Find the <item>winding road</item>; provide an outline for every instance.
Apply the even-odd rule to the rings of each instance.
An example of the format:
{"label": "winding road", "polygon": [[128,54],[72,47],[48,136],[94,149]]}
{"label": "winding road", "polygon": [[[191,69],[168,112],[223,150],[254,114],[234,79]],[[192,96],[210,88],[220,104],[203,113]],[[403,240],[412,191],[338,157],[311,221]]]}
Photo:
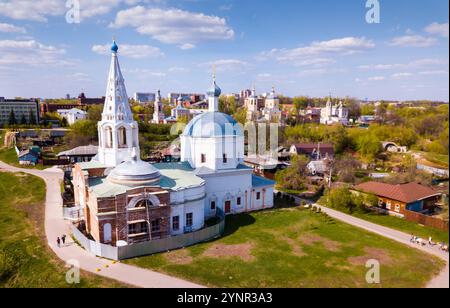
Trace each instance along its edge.
{"label": "winding road", "polygon": [[[137,287],[150,288],[202,288],[202,286],[183,280],[145,269],[121,263],[117,263],[96,257],[69,240],[65,247],[58,248],[55,239],[63,234],[70,234],[70,222],[63,220],[62,203],[60,192],[60,183],[63,179],[63,173],[58,167],[44,170],[24,169],[11,166],[0,161],[0,168],[10,172],[21,172],[31,174],[40,177],[45,181],[47,189],[45,209],[45,231],[50,247],[60,259],[70,264],[74,261],[78,262],[81,269]],[[445,269],[426,286],[430,288],[449,288],[449,255],[437,249],[437,247],[419,246],[410,242],[410,235],[402,232],[366,221],[325,207],[321,207],[324,212],[336,219],[396,241],[411,247],[439,257],[447,263]]]}

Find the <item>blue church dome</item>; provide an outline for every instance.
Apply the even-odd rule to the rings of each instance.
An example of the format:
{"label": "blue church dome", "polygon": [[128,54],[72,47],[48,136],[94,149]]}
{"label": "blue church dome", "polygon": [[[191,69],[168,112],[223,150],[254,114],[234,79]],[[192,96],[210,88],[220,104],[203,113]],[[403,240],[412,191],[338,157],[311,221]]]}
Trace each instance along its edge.
{"label": "blue church dome", "polygon": [[214,81],[213,85],[211,89],[207,91],[207,95],[210,97],[219,97],[221,94],[221,90],[219,86],[217,85],[215,81]]}
{"label": "blue church dome", "polygon": [[115,40],[114,39],[111,49],[112,52],[117,53],[119,48],[118,45],[117,45]]}
{"label": "blue church dome", "polygon": [[227,136],[244,136],[243,130],[240,124],[229,115],[219,112],[208,112],[197,116],[192,120],[188,124],[185,129],[183,135],[198,138],[220,137]]}

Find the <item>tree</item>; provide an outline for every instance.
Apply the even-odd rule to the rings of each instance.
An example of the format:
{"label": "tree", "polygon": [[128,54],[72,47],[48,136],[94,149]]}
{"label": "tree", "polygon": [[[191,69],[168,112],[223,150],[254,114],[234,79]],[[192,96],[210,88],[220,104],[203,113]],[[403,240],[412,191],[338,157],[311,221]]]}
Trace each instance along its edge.
{"label": "tree", "polygon": [[293,100],[293,104],[297,114],[298,116],[299,111],[307,108],[309,103],[310,103],[310,99],[309,98],[304,96],[299,96],[301,97],[294,97]]}
{"label": "tree", "polygon": [[87,120],[82,120],[75,123],[71,126],[71,130],[66,134],[65,138],[65,142],[71,147],[75,147],[87,145],[91,144],[96,142],[98,138],[97,123],[93,121]]}
{"label": "tree", "polygon": [[11,126],[18,124],[17,123],[14,111],[12,108],[9,115],[8,124]]}
{"label": "tree", "polygon": [[335,160],[334,167],[334,168],[337,172],[339,182],[351,183],[355,183],[356,177],[355,175],[357,170],[361,168],[361,163],[353,157],[350,155],[345,155]]}
{"label": "tree", "polygon": [[361,136],[360,136],[357,141],[357,148],[359,153],[369,161],[374,160],[376,157],[381,151],[381,143],[377,136],[375,136],[372,134],[366,134]]}
{"label": "tree", "polygon": [[365,104],[361,105],[361,115],[375,115],[375,107],[371,104]]}
{"label": "tree", "polygon": [[349,112],[349,118],[356,120],[357,119],[362,115],[361,107],[359,102],[356,99],[352,98],[346,98],[345,100],[345,104]]}
{"label": "tree", "polygon": [[245,125],[247,118],[247,109],[244,107],[240,108],[238,108],[236,112],[233,114],[233,118],[238,122],[243,125]]}
{"label": "tree", "polygon": [[105,105],[92,105],[94,106],[90,106],[87,112],[87,119],[96,122],[101,121],[102,114],[104,106]]}
{"label": "tree", "polygon": [[25,116],[26,115],[22,113],[21,119],[20,122],[21,125],[27,125],[27,120]]}
{"label": "tree", "polygon": [[306,176],[308,172],[307,167],[308,162],[306,157],[297,155],[292,158],[291,164],[292,165],[282,171],[278,171],[275,176],[277,184],[283,189],[287,190],[291,190],[299,192],[306,189],[306,180],[307,182]]}
{"label": "tree", "polygon": [[29,114],[29,124],[32,125],[36,125],[37,123],[36,117],[34,112],[33,112],[31,108],[30,107]]}
{"label": "tree", "polygon": [[338,188],[328,191],[325,196],[320,199],[319,203],[335,209],[351,213],[358,211],[365,210],[364,200],[362,196],[354,195],[347,187],[341,187],[343,188]]}
{"label": "tree", "polygon": [[63,127],[67,127],[68,125],[68,124],[67,120],[64,116],[61,121],[61,126]]}

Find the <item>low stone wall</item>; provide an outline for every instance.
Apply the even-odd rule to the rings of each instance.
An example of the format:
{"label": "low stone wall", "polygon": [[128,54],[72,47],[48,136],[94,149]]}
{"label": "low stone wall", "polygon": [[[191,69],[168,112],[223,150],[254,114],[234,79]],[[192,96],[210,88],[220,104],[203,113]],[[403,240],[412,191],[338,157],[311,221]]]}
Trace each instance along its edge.
{"label": "low stone wall", "polygon": [[116,247],[99,243],[88,239],[74,224],[72,227],[72,232],[74,237],[79,243],[83,247],[88,251],[97,256],[114,260],[121,260],[163,252],[191,246],[195,244],[212,240],[221,236],[225,230],[225,219],[221,219],[219,223],[213,226],[190,233],[170,237],[162,239],[139,243],[121,247]]}

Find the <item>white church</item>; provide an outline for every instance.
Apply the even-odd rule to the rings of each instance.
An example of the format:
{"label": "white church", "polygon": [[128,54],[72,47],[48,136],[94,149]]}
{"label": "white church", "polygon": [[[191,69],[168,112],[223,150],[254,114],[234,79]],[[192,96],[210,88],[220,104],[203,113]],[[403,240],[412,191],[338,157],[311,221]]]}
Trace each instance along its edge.
{"label": "white church", "polygon": [[[241,126],[231,116],[218,112],[218,100],[221,93],[214,76],[212,87],[208,90],[209,110],[190,121],[181,136],[181,163],[151,164],[141,161],[140,156],[138,123],[134,121],[118,59],[118,47],[115,41],[111,47],[112,55],[102,118],[98,125],[99,146],[97,155],[89,162],[75,164],[73,171],[73,180],[75,203],[83,209],[85,233],[99,243],[113,245],[130,245],[198,231],[205,227],[205,221],[219,213],[234,214],[271,208],[274,206],[274,182],[254,175],[251,168],[244,165],[244,134]],[[156,111],[154,121],[163,121],[161,113]]]}
{"label": "white church", "polygon": [[321,124],[330,125],[334,124],[339,123],[343,125],[348,125],[349,121],[349,113],[348,108],[344,107],[344,106],[341,100],[336,107],[332,102],[331,96],[331,94],[326,104],[326,107],[321,109],[321,115],[320,122]]}

